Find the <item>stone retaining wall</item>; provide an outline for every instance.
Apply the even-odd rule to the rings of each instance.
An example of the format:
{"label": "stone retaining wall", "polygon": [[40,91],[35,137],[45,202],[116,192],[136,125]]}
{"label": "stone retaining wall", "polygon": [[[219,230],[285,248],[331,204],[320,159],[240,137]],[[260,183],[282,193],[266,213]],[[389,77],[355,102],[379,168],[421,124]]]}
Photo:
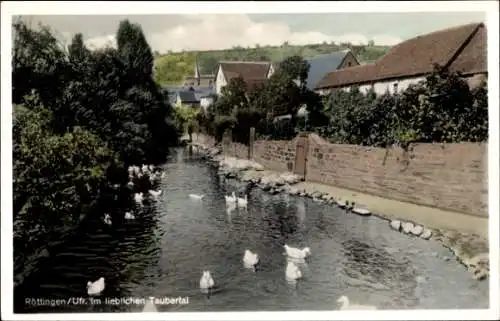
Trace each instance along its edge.
{"label": "stone retaining wall", "polygon": [[[308,152],[306,158],[306,180],[340,187],[385,198],[484,217],[488,217],[487,143],[427,144],[414,144],[406,151],[398,147],[386,149],[353,145],[331,144],[314,134],[310,134]],[[292,171],[296,160],[296,139],[289,141],[255,141],[253,148],[253,159],[268,169],[280,171]],[[248,146],[241,144],[231,143],[222,148],[225,154],[240,158],[248,158]],[[213,141],[213,139],[204,137],[205,141]]]}

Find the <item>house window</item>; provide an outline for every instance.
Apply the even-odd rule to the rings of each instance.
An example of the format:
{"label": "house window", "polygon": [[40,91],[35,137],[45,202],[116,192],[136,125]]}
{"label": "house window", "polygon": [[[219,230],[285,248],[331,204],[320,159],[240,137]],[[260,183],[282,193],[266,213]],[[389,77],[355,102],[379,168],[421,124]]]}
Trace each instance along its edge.
{"label": "house window", "polygon": [[392,92],[397,93],[398,91],[398,83],[394,83],[393,85],[393,89],[394,91]]}
{"label": "house window", "polygon": [[347,62],[347,66],[350,67],[352,66],[352,63],[351,62]]}

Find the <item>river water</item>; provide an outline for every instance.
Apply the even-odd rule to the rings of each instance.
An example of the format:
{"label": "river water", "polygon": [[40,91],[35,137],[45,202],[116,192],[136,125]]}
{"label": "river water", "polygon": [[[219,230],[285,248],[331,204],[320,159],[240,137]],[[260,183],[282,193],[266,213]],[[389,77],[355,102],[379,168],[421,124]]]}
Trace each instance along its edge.
{"label": "river water", "polygon": [[[163,169],[166,174],[161,184],[163,192],[160,200],[136,215],[136,219],[116,228],[107,229],[96,226],[64,245],[59,251],[43,261],[37,270],[15,290],[15,313],[52,312],[94,312],[143,311],[141,301],[110,303],[106,298],[188,297],[188,304],[157,304],[157,310],[163,311],[335,310],[339,308],[336,299],[342,295],[347,295],[352,303],[375,305],[380,309],[448,309],[488,307],[488,282],[474,281],[464,267],[453,259],[453,255],[438,243],[408,236],[391,230],[386,221],[375,217],[364,217],[346,213],[340,209],[303,198],[281,195],[272,196],[258,189],[249,190],[241,183],[225,181],[218,176],[216,171],[186,149],[175,149]],[[297,247],[309,246],[313,254],[308,261],[299,265],[304,276],[298,283],[290,284],[285,277],[286,259],[283,248],[284,243]],[[224,195],[233,191],[240,193],[249,192],[248,209],[227,213]],[[106,281],[106,288],[98,300],[89,301],[86,291],[86,281],[94,281],[103,276]],[[199,290],[199,281],[203,270],[210,270],[217,288],[208,296]],[[245,248],[259,253],[261,263],[254,272],[241,264]],[[28,299],[53,299],[70,297],[87,299],[68,304],[46,305],[27,304]],[[191,200],[189,193],[206,194],[202,201]]]}

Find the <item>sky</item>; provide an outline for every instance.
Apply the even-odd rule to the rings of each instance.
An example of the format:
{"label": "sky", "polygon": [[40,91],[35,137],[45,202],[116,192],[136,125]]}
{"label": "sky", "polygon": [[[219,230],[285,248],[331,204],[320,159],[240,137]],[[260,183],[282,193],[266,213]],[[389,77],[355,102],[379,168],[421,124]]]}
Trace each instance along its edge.
{"label": "sky", "polygon": [[350,42],[354,44],[365,44],[371,40],[380,45],[394,45],[406,39],[437,30],[469,23],[486,21],[486,14],[481,12],[370,13],[359,13],[291,14],[221,14],[173,15],[55,15],[23,16],[32,23],[40,22],[53,28],[61,38],[70,39],[76,33],[82,33],[87,45],[93,48],[101,47],[109,44],[114,46],[114,35],[121,20],[126,19],[141,25],[152,49],[161,53],[186,50],[213,50],[230,48],[234,46],[253,47],[257,44],[262,45],[280,45],[286,42],[298,45],[327,42]]}

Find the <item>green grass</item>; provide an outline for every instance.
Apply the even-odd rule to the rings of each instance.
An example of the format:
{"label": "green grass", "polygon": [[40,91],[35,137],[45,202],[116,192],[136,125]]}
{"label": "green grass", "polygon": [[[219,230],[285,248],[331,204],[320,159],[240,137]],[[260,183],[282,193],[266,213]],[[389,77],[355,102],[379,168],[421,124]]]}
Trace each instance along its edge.
{"label": "green grass", "polygon": [[351,49],[354,54],[361,63],[375,61],[387,53],[390,48],[389,46],[378,46],[374,45],[356,46],[348,44],[333,44],[324,43],[300,46],[291,45],[275,46],[268,46],[249,48],[236,47],[225,50],[169,53],[164,55],[159,55],[155,57],[155,78],[158,83],[164,85],[182,85],[184,76],[194,76],[194,64],[197,55],[201,74],[215,73],[219,60],[271,61],[277,63],[286,58],[295,55],[299,55],[303,57],[308,58],[316,56],[346,49]]}

